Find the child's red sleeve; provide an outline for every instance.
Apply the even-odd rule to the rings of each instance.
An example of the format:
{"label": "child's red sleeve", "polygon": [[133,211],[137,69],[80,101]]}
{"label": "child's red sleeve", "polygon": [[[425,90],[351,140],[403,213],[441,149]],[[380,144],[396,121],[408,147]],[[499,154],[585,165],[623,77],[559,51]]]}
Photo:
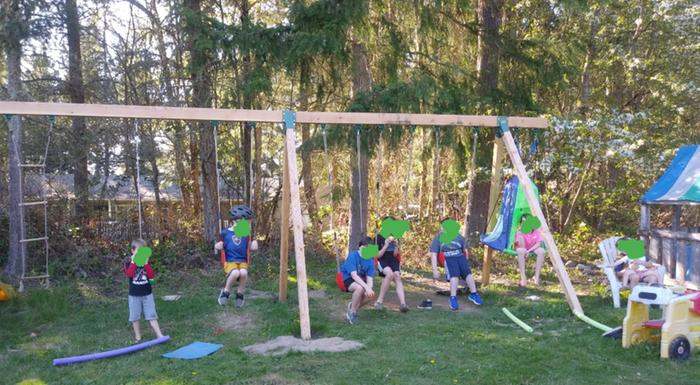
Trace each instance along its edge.
{"label": "child's red sleeve", "polygon": [[133,263],[129,263],[129,265],[125,267],[125,269],[124,271],[127,277],[132,278],[133,278],[136,270],[136,265]]}
{"label": "child's red sleeve", "polygon": [[149,265],[148,263],[144,265],[144,270],[146,273],[148,279],[152,279],[155,277],[155,273],[150,264]]}

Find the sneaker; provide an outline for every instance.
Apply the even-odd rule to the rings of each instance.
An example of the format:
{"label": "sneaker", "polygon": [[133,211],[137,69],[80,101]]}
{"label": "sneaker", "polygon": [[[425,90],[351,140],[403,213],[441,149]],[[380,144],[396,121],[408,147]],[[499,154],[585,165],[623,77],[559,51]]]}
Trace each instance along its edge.
{"label": "sneaker", "polygon": [[428,310],[432,309],[432,301],[431,299],[427,299],[423,301],[416,307],[419,309],[423,309]]}
{"label": "sneaker", "polygon": [[483,304],[483,301],[477,291],[473,293],[470,293],[468,297],[467,296],[468,300],[475,304],[479,306]]}
{"label": "sneaker", "polygon": [[223,289],[221,289],[220,294],[218,298],[218,303],[222,306],[226,305],[228,302],[230,293],[226,291]]}
{"label": "sneaker", "polygon": [[375,310],[381,311],[385,309],[384,308],[383,303],[379,302],[376,302],[374,306]]}
{"label": "sneaker", "polygon": [[407,305],[405,304],[401,304],[400,307],[400,311],[401,313],[405,313],[409,311],[409,309]]}
{"label": "sneaker", "polygon": [[351,303],[350,301],[347,305],[346,316],[346,318],[351,325],[352,323],[352,316],[351,307]]}
{"label": "sneaker", "polygon": [[449,306],[452,311],[457,311],[459,308],[459,304],[456,296],[450,296]]}
{"label": "sneaker", "polygon": [[236,307],[240,308],[241,307],[243,306],[245,302],[243,294],[237,292],[236,295]]}

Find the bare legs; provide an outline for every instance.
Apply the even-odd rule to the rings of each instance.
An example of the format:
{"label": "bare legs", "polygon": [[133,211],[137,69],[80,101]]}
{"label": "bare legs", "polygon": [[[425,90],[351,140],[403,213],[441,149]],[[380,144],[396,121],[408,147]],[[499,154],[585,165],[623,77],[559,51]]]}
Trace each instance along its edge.
{"label": "bare legs", "polygon": [[386,267],[382,270],[385,276],[382,282],[379,295],[377,299],[377,303],[383,303],[385,296],[389,289],[391,282],[394,281],[396,285],[397,296],[402,306],[406,306],[404,287],[400,275],[400,271],[395,272],[394,273],[390,267]]}
{"label": "bare legs", "polygon": [[[141,334],[140,321],[138,320],[132,322],[133,330],[134,330],[135,338],[137,342],[141,340],[142,336]],[[149,323],[155,334],[156,334],[157,338],[163,337],[163,335],[160,329],[159,324],[157,320],[149,320]]]}
{"label": "bare legs", "polygon": [[241,268],[243,269],[236,269],[231,271],[227,278],[225,285],[224,291],[230,293],[231,287],[233,283],[237,280],[239,280],[237,291],[240,295],[244,293],[245,287],[247,280],[247,269]]}
{"label": "bare legs", "polygon": [[[517,248],[516,251],[518,255],[518,265],[520,273],[520,286],[525,287],[527,283],[525,268],[525,260],[527,256],[528,252],[525,248]],[[535,272],[533,278],[535,285],[540,285],[540,273],[544,262],[545,250],[539,247],[533,251],[537,257],[535,267]]]}
{"label": "bare legs", "polygon": [[359,309],[370,301],[372,297],[368,297],[364,288],[357,283],[353,282],[348,289],[348,290],[352,292],[351,308],[351,312],[356,313]]}

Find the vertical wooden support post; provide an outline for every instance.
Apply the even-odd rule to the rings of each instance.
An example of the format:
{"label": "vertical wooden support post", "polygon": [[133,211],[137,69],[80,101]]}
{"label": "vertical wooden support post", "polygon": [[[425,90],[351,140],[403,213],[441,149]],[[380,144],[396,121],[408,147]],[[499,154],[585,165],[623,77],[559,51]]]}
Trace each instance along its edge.
{"label": "vertical wooden support post", "polygon": [[554,240],[533,189],[528,175],[522,160],[518,152],[512,135],[508,129],[507,117],[498,117],[499,124],[497,136],[501,136],[506,150],[519,178],[529,205],[533,213],[541,222],[541,226],[540,231],[544,240],[554,270],[557,275],[571,310],[576,314],[583,314],[583,311],[564,265],[561,259],[558,248]]}
{"label": "vertical wooden support post", "polygon": [[278,299],[282,302],[286,301],[288,297],[287,293],[288,289],[288,261],[289,239],[289,226],[290,204],[289,179],[289,170],[287,164],[287,160],[288,154],[286,140],[283,145],[283,163],[282,161],[283,173],[282,200],[280,212],[280,261],[279,290]]}
{"label": "vertical wooden support post", "polygon": [[308,341],[311,337],[307,281],[304,249],[303,226],[298,179],[297,159],[295,133],[296,113],[292,111],[284,111],[283,115],[285,131],[287,152],[286,165],[288,169],[288,180],[290,189],[291,209],[292,224],[294,241],[297,279],[299,313],[300,319],[301,338]]}
{"label": "vertical wooden support post", "polygon": [[[502,169],[501,165],[503,156],[503,148],[499,141],[495,139],[493,152],[489,198],[489,203],[487,223],[487,229],[491,231],[495,223],[495,219],[499,215],[494,211],[498,201],[498,197],[501,189],[501,179]],[[484,256],[483,261],[481,286],[487,286],[490,282],[490,274],[491,260],[494,252],[495,251],[487,246],[484,246]]]}
{"label": "vertical wooden support post", "polygon": [[[667,271],[671,272],[673,277],[681,284],[685,284],[685,273],[690,266],[686,266],[686,259],[681,259],[679,264],[679,246],[678,241],[675,236],[674,236],[671,242],[670,269],[667,268]],[[672,220],[671,229],[674,233],[680,230],[681,210],[682,207],[678,205],[672,205]]]}

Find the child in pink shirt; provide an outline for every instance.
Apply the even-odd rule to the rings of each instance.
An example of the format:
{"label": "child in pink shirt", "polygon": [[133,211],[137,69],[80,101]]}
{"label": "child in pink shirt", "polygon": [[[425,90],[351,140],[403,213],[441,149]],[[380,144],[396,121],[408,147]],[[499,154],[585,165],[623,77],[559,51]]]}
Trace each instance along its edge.
{"label": "child in pink shirt", "polygon": [[[518,264],[521,278],[520,283],[520,287],[526,287],[527,283],[525,268],[525,258],[531,253],[535,253],[537,257],[533,279],[535,285],[540,285],[540,274],[546,251],[543,245],[542,237],[538,229],[534,229],[528,234],[522,233],[519,226],[516,236],[514,247],[518,256]],[[521,225],[530,214],[524,214],[519,221]]]}

